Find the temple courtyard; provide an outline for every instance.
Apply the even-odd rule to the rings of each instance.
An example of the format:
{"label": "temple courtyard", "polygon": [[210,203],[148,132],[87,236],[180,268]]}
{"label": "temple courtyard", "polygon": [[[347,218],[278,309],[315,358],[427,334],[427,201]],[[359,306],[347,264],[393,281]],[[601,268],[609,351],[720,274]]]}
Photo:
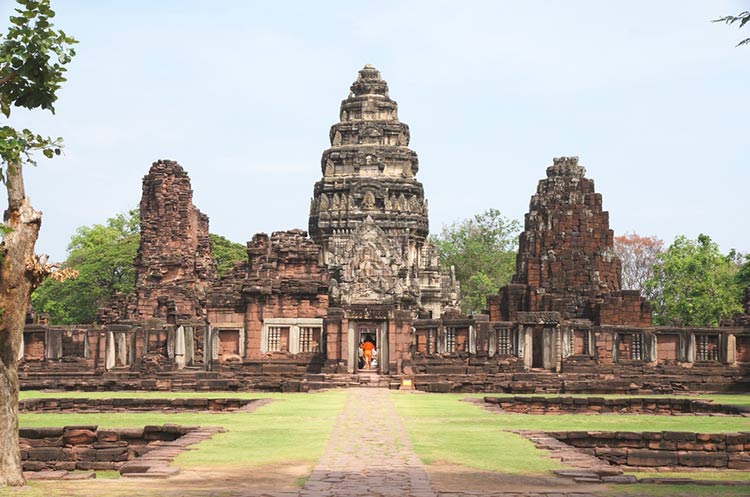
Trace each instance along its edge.
{"label": "temple courtyard", "polygon": [[[349,388],[303,393],[224,392],[22,392],[21,438],[25,464],[50,464],[56,467],[28,474],[30,486],[7,490],[9,496],[299,496],[532,496],[643,495],[656,496],[750,496],[750,471],[727,469],[727,464],[746,465],[748,443],[750,396],[722,394],[686,397],[566,396],[516,396],[500,394],[434,394],[370,388]],[[148,450],[138,449],[107,463],[107,454],[121,454],[137,436],[151,441]]]}

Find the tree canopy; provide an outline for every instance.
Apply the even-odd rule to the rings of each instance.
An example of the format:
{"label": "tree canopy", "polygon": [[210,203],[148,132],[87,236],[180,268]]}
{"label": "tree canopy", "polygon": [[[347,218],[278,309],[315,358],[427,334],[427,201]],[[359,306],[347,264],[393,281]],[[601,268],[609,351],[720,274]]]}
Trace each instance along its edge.
{"label": "tree canopy", "polygon": [[628,233],[614,238],[614,249],[622,264],[622,289],[638,290],[649,299],[653,298],[652,292],[647,289],[645,284],[653,275],[653,268],[657,261],[657,257],[663,250],[664,241],[654,236],[641,236],[635,233]]}
{"label": "tree canopy", "polygon": [[49,313],[51,321],[56,324],[92,323],[99,308],[104,305],[118,292],[129,294],[134,290],[135,280],[135,270],[134,263],[140,240],[138,210],[133,210],[126,214],[119,214],[102,224],[80,227],[72,237],[68,247],[69,256],[62,267],[78,270],[78,278],[62,283],[53,279],[46,280],[32,295],[32,302],[36,311]]}
{"label": "tree canopy", "polygon": [[721,253],[717,244],[712,241],[709,236],[702,234],[695,241],[682,236],[676,238],[669,248],[658,256],[653,272],[653,277],[646,282],[646,288],[653,293],[654,317],[656,324],[667,325],[678,320],[689,326],[701,326],[718,325],[721,319],[742,311],[742,299],[744,288],[739,277],[739,269],[734,251],[727,256]]}
{"label": "tree canopy", "polygon": [[441,265],[445,268],[454,267],[458,279],[461,283],[462,295],[462,310],[467,313],[485,310],[487,295],[497,293],[500,288],[510,282],[515,270],[515,260],[518,242],[518,235],[521,229],[520,222],[504,217],[498,209],[489,209],[471,218],[444,226],[440,234],[432,239],[441,251]]}
{"label": "tree canopy", "polygon": [[247,261],[247,247],[242,244],[234,242],[220,235],[214,234],[210,234],[213,246],[213,256],[216,263],[218,275],[221,277],[225,275],[231,270],[235,263]]}
{"label": "tree canopy", "polygon": [[[9,17],[11,25],[6,35],[0,35],[0,111],[6,118],[10,118],[12,106],[30,109],[40,108],[54,112],[54,104],[57,99],[57,93],[65,79],[66,66],[76,53],[72,47],[77,41],[60,30],[54,30],[50,20],[55,14],[50,7],[49,0],[17,0],[22,7],[15,10],[18,15]],[[46,138],[27,129],[19,130],[4,124],[0,129],[0,156],[4,167],[0,172],[0,179],[4,180],[7,176],[6,168],[15,166],[23,162],[35,163],[32,153],[40,150],[46,157],[51,158],[61,153],[62,138]]]}

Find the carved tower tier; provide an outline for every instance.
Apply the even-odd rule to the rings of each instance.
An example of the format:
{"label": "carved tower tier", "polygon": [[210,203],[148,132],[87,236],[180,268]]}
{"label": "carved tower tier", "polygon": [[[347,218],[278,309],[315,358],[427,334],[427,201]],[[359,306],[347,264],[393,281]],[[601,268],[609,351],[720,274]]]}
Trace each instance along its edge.
{"label": "carved tower tier", "polygon": [[340,122],[332,126],[330,133],[331,148],[323,152],[321,163],[323,178],[315,184],[309,219],[310,236],[321,246],[321,262],[328,267],[332,278],[330,293],[332,305],[343,306],[385,304],[401,309],[424,310],[439,315],[445,305],[455,304],[458,294],[455,284],[444,285],[445,275],[438,269],[436,251],[427,240],[428,230],[428,212],[422,184],[414,178],[419,168],[417,154],[408,147],[410,135],[408,125],[399,121],[396,102],[389,97],[387,84],[373,66],[365,65],[352,85],[350,95],[341,103]]}

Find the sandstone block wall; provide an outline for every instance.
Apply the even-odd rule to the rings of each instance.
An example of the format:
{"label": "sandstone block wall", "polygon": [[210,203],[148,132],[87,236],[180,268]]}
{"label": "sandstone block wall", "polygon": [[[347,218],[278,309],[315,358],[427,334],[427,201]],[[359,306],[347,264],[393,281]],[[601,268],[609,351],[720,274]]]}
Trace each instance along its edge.
{"label": "sandstone block wall", "polygon": [[174,425],[150,426],[138,429],[101,430],[95,425],[69,426],[62,428],[22,428],[19,433],[23,471],[60,470],[117,470],[125,463],[148,452],[160,442],[176,440],[195,428]]}
{"label": "sandstone block wall", "polygon": [[152,411],[166,412],[173,411],[235,411],[258,401],[254,399],[222,398],[176,398],[172,399],[156,398],[125,398],[103,399],[71,398],[42,398],[40,399],[28,399],[19,401],[19,411],[24,412],[119,412]]}
{"label": "sandstone block wall", "polygon": [[567,413],[600,414],[640,414],[663,415],[686,414],[709,414],[750,415],[750,408],[745,407],[711,403],[707,401],[682,398],[629,398],[609,399],[594,397],[530,397],[515,396],[511,397],[485,397],[484,402],[499,406],[503,411],[511,413],[536,414],[563,414]]}
{"label": "sandstone block wall", "polygon": [[720,433],[716,434],[685,432],[619,432],[570,431],[547,433],[556,439],[615,465],[624,465],[632,467],[657,468],[672,467],[733,469],[746,470],[750,469],[750,433]]}

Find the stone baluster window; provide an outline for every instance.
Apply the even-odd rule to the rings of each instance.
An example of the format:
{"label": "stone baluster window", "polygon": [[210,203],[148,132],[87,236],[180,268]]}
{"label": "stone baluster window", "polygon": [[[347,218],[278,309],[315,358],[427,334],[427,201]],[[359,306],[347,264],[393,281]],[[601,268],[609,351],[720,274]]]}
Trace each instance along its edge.
{"label": "stone baluster window", "polygon": [[416,353],[434,354],[437,353],[437,328],[418,329],[415,333],[416,341]]}
{"label": "stone baluster window", "polygon": [[456,328],[448,327],[450,328],[446,328],[446,353],[452,353],[456,352],[457,346],[457,341]]}
{"label": "stone baluster window", "polygon": [[636,333],[631,335],[632,340],[631,355],[631,360],[643,360],[643,335],[639,333]]}
{"label": "stone baluster window", "polygon": [[267,351],[272,352],[285,352],[289,350],[289,327],[279,327],[273,326],[268,328],[267,347]]}
{"label": "stone baluster window", "polygon": [[323,348],[323,320],[319,318],[270,318],[265,321],[261,336],[260,351],[264,353],[271,352],[281,352],[293,354],[304,353],[320,353]]}
{"label": "stone baluster window", "polygon": [[617,333],[617,360],[630,360],[639,361],[643,360],[644,355],[643,340],[643,334],[639,332],[632,333]]}
{"label": "stone baluster window", "polygon": [[301,327],[299,334],[299,352],[320,352],[321,328],[315,327]]}
{"label": "stone baluster window", "polygon": [[502,355],[515,355],[514,347],[514,343],[512,330],[508,328],[496,328],[497,340],[497,354]]}
{"label": "stone baluster window", "polygon": [[719,346],[718,335],[698,334],[696,336],[696,360],[701,361],[718,361],[718,356]]}

